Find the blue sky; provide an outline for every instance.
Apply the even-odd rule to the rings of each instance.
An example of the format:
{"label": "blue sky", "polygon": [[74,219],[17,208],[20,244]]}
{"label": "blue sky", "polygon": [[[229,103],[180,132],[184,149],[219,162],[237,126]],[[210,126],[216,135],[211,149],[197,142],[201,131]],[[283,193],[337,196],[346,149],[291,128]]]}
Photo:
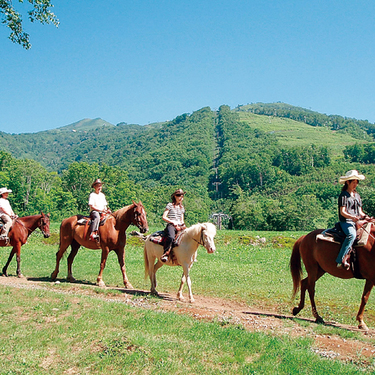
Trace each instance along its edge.
{"label": "blue sky", "polygon": [[35,132],[64,126],[85,118],[101,118],[113,124],[121,122],[144,124],[172,119],[181,114],[192,112],[206,106],[214,109],[225,103],[233,108],[240,104],[280,101],[328,114],[336,114],[375,122],[375,102],[374,98],[375,76],[375,2],[358,0],[310,0],[216,1],[194,0],[51,0],[61,26],[32,24],[25,20],[24,27],[30,34],[32,49],[26,50],[8,40],[8,28],[0,24],[0,130],[9,133]]}

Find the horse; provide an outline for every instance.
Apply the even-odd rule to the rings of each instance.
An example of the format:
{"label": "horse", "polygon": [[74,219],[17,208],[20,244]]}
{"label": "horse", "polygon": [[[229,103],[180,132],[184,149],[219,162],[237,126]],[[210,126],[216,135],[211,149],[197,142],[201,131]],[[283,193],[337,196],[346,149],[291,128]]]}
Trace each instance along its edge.
{"label": "horse", "polygon": [[59,249],[56,255],[56,267],[51,275],[51,279],[55,280],[59,272],[59,262],[69,246],[71,246],[71,251],[67,259],[68,269],[67,281],[72,282],[76,281],[72,274],[72,263],[81,245],[90,249],[101,249],[102,251],[100,267],[100,271],[97,280],[97,284],[101,287],[106,287],[102,277],[106,262],[109,252],[113,250],[116,252],[123,277],[123,282],[126,289],[134,289],[127,277],[125,266],[125,259],[126,229],[132,224],[138,227],[142,233],[148,232],[148,225],[145,210],[141,202],[137,203],[133,202],[133,204],[122,208],[109,215],[103,225],[99,227],[100,242],[89,240],[87,233],[87,227],[76,223],[82,216],[76,215],[63,220],[60,227],[60,240]]}
{"label": "horse", "polygon": [[[149,276],[151,283],[151,294],[159,296],[156,290],[156,271],[165,264],[169,266],[174,266],[178,265],[182,266],[183,270],[180,287],[177,294],[177,298],[182,301],[184,298],[182,294],[182,290],[185,282],[187,282],[189,293],[189,299],[192,304],[194,300],[191,288],[191,280],[189,274],[189,272],[197,256],[197,250],[199,245],[203,245],[206,249],[208,253],[214,253],[216,249],[214,241],[214,238],[216,234],[216,228],[214,224],[210,223],[199,223],[184,230],[182,234],[181,241],[178,246],[174,247],[173,251],[175,259],[171,260],[171,259],[164,263],[160,261],[160,258],[163,254],[163,247],[150,241],[150,236],[145,237],[144,254],[145,278]],[[154,261],[158,259],[156,263]]]}
{"label": "horse", "polygon": [[[295,317],[304,307],[306,290],[308,290],[312,309],[312,313],[317,323],[324,323],[324,321],[317,311],[314,298],[315,294],[315,282],[326,273],[338,278],[347,279],[355,277],[352,269],[338,268],[336,262],[336,258],[340,249],[340,244],[328,242],[323,240],[316,239],[316,236],[322,232],[322,229],[318,229],[307,234],[299,238],[294,244],[290,260],[290,269],[293,281],[293,296],[294,298],[300,287],[301,291],[300,301],[298,307],[294,307],[292,312]],[[359,270],[363,278],[366,280],[359,310],[356,319],[358,322],[358,328],[367,331],[368,328],[363,319],[365,307],[375,282],[375,229],[372,228],[366,245],[355,248],[358,262]],[[308,276],[302,280],[301,257],[305,267]]]}
{"label": "horse", "polygon": [[15,253],[16,255],[17,265],[17,269],[16,273],[19,278],[23,277],[20,267],[21,255],[21,246],[25,244],[28,238],[32,232],[38,228],[41,230],[45,238],[50,237],[49,224],[50,226],[50,214],[45,215],[42,211],[41,214],[30,216],[20,217],[15,219],[9,232],[9,242],[4,240],[0,240],[0,246],[2,247],[11,245],[12,247],[8,260],[2,270],[4,276],[8,276],[7,270],[10,263]]}

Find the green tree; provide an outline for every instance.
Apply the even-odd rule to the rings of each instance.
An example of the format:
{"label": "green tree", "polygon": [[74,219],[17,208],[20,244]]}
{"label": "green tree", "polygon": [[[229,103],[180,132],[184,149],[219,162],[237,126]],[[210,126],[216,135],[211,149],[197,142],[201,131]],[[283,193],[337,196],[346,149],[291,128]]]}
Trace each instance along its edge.
{"label": "green tree", "polygon": [[[24,31],[22,17],[20,12],[16,10],[11,0],[0,0],[0,9],[1,23],[5,24],[10,30],[9,39],[13,42],[20,45],[26,49],[30,49],[31,45],[29,39],[29,34]],[[30,22],[39,22],[42,24],[53,24],[58,28],[59,22],[55,15],[50,10],[53,6],[50,0],[28,0],[32,8],[27,12]],[[18,0],[21,4],[24,0]]]}

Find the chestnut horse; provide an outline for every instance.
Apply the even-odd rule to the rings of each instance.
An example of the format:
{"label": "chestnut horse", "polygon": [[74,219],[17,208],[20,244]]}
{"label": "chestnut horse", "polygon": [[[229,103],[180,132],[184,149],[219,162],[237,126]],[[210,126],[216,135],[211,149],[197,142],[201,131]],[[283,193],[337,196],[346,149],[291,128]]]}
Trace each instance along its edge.
{"label": "chestnut horse", "polygon": [[[316,230],[306,235],[299,238],[294,245],[290,261],[290,268],[293,280],[293,297],[295,296],[299,288],[301,288],[301,293],[299,305],[293,309],[293,315],[297,315],[304,307],[306,290],[308,289],[313,315],[317,323],[325,323],[319,315],[316,309],[315,301],[314,297],[315,293],[315,284],[317,280],[327,272],[333,276],[345,279],[349,279],[354,277],[352,269],[337,268],[336,259],[341,245],[321,240],[317,240],[316,236],[324,230]],[[359,310],[356,319],[359,322],[358,329],[369,330],[363,320],[364,310],[375,281],[375,229],[372,228],[366,245],[361,247],[356,247],[359,270],[363,278],[366,280]],[[308,276],[302,280],[301,257],[305,267]]]}
{"label": "chestnut horse", "polygon": [[51,279],[55,280],[59,272],[59,262],[69,246],[71,246],[71,251],[67,259],[68,269],[67,281],[74,282],[75,280],[72,274],[72,263],[81,245],[90,249],[101,249],[102,251],[100,270],[97,280],[97,284],[102,287],[106,286],[102,279],[103,272],[109,252],[113,250],[116,252],[121,270],[123,275],[123,281],[126,288],[131,289],[133,288],[126,275],[125,260],[126,229],[132,224],[138,227],[142,233],[148,232],[148,225],[144,208],[141,202],[137,203],[133,202],[133,204],[120,209],[108,216],[104,224],[99,227],[100,243],[88,239],[86,226],[76,223],[82,216],[76,215],[63,220],[60,229],[60,240],[59,249],[56,255],[56,267],[51,275]]}
{"label": "chestnut horse", "polygon": [[[214,238],[216,234],[216,228],[214,224],[210,223],[199,223],[188,228],[183,231],[181,241],[178,246],[173,248],[173,252],[176,259],[173,263],[170,259],[165,263],[161,262],[160,258],[163,254],[163,246],[154,243],[150,240],[150,236],[145,237],[144,254],[145,277],[149,276],[151,283],[151,294],[158,295],[156,291],[156,271],[165,264],[170,266],[174,266],[178,265],[182,266],[183,270],[180,287],[177,294],[178,299],[183,300],[182,290],[186,280],[187,283],[190,303],[194,302],[194,300],[191,288],[191,280],[189,274],[191,267],[196,259],[198,246],[201,245],[205,247],[208,253],[214,253],[216,249],[214,241]],[[156,263],[154,261],[158,259]]]}
{"label": "chestnut horse", "polygon": [[17,266],[17,276],[22,277],[20,266],[20,262],[21,246],[25,244],[30,234],[37,228],[41,230],[45,238],[48,238],[50,235],[49,227],[50,223],[49,214],[47,215],[41,212],[41,214],[37,215],[22,217],[16,219],[13,223],[11,229],[9,233],[9,243],[2,240],[0,242],[0,247],[12,245],[12,248],[8,260],[2,270],[4,276],[8,276],[7,269],[15,253],[16,254]]}

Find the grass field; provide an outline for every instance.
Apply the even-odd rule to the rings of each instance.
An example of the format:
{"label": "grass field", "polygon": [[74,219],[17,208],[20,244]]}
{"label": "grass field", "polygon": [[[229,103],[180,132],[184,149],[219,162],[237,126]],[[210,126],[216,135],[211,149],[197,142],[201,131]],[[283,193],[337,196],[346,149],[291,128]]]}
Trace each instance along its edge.
{"label": "grass field", "polygon": [[286,118],[270,117],[258,115],[247,112],[237,112],[242,120],[249,124],[250,127],[258,128],[266,132],[274,133],[282,146],[287,146],[291,147],[296,146],[308,146],[312,144],[329,147],[335,156],[342,156],[342,151],[346,146],[362,142],[359,140],[354,138],[350,135],[336,132],[324,127],[316,127],[289,119]]}
{"label": "grass field", "polygon": [[[101,301],[91,296],[79,296],[62,293],[71,285],[63,282],[57,285],[50,282],[49,277],[54,268],[58,225],[53,225],[50,244],[43,244],[43,237],[37,230],[22,249],[22,271],[25,276],[40,281],[47,290],[18,289],[0,286],[0,328],[2,332],[0,374],[117,374],[151,374],[177,373],[186,374],[238,374],[343,374],[372,373],[375,362],[351,364],[322,358],[311,350],[311,338],[276,337],[271,333],[248,332],[238,325],[201,322],[190,317],[168,312],[151,311],[117,302]],[[288,315],[297,301],[291,301],[292,282],[289,270],[289,260],[293,243],[302,233],[219,231],[216,240],[217,250],[216,254],[207,254],[203,246],[198,249],[198,260],[191,272],[194,294],[215,297],[242,302],[255,307]],[[342,280],[326,275],[317,283],[316,298],[318,311],[325,320],[354,325],[364,282],[360,280]],[[134,238],[127,244],[126,261],[128,278],[136,289],[149,290],[149,281],[144,279],[143,248]],[[94,284],[99,271],[100,251],[81,249],[75,260],[72,272],[76,279],[87,284]],[[182,270],[176,267],[162,267],[157,274],[159,292],[177,293]],[[122,278],[115,254],[111,252],[103,277],[107,287],[122,287]],[[370,328],[375,328],[375,296],[371,297],[364,318]],[[353,337],[375,343],[361,333],[350,333],[336,329],[333,334]],[[332,328],[311,324],[318,334],[332,334]],[[0,248],[0,262],[1,268],[8,257],[10,248]],[[62,282],[66,275],[66,259],[63,259],[58,277]],[[251,245],[256,236],[266,237],[266,244]],[[312,318],[309,302],[300,317]],[[14,278],[16,265],[14,259],[7,271]]]}

